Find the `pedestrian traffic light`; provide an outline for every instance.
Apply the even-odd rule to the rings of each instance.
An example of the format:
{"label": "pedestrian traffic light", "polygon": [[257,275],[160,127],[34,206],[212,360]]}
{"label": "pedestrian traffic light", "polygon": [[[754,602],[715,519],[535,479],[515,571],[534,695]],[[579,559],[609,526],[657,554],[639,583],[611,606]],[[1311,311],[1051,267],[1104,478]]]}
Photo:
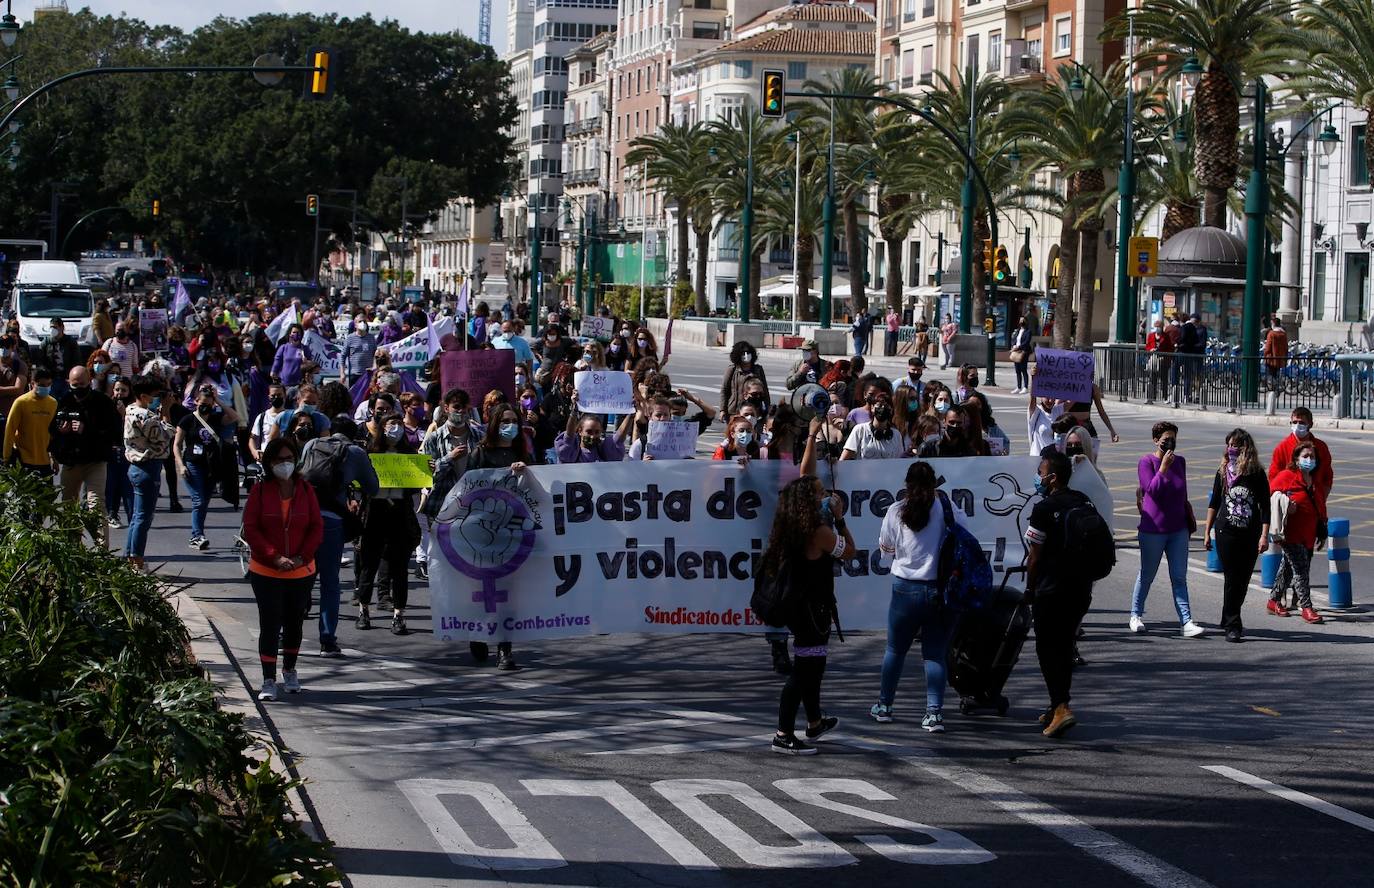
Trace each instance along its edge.
{"label": "pedestrian traffic light", "polygon": [[779,118],[783,116],[785,107],[785,73],[780,70],[763,70],[762,75],[762,87],[761,116],[768,118]]}
{"label": "pedestrian traffic light", "polygon": [[994,245],[992,239],[984,239],[983,244],[982,257],[985,274],[991,275],[993,272]]}
{"label": "pedestrian traffic light", "polygon": [[1010,282],[1012,275],[1011,268],[1009,262],[1009,256],[1007,247],[998,245],[995,252],[994,269],[994,279],[998,284]]}
{"label": "pedestrian traffic light", "polygon": [[334,81],[337,75],[337,60],[335,52],[331,48],[316,46],[308,50],[307,59],[314,70],[307,76],[307,97],[316,100],[327,100],[332,97]]}
{"label": "pedestrian traffic light", "polygon": [[317,195],[309,194],[306,199],[306,209],[307,215],[313,217],[318,216],[319,210],[319,199]]}
{"label": "pedestrian traffic light", "polygon": [[154,219],[159,218],[161,209],[160,199],[155,197],[151,201],[151,214]]}

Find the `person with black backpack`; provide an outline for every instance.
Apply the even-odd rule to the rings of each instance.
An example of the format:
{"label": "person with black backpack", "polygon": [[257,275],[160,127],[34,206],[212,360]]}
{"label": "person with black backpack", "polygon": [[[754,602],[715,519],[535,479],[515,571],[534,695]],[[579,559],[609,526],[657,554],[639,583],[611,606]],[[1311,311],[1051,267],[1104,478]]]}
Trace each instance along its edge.
{"label": "person with black backpack", "polygon": [[794,755],[814,754],[817,748],[796,736],[795,723],[798,707],[804,705],[807,717],[806,738],[814,741],[835,727],[839,719],[825,715],[820,705],[820,687],[826,664],[831,623],[838,627],[838,611],[834,591],[834,560],[853,557],[855,544],[845,523],[840,501],[826,493],[816,472],[815,438],[823,419],[813,418],[799,477],[781,490],[769,540],[758,570],[754,602],[767,598],[771,605],[759,615],[771,625],[786,625],[794,638],[793,668],[781,692],[776,733],[770,746],[775,753]]}
{"label": "person with black backpack", "polygon": [[1041,457],[1034,488],[1042,498],[1033,508],[1025,535],[1028,551],[1026,597],[1031,602],[1037,656],[1051,702],[1040,718],[1044,737],[1059,737],[1078,722],[1069,706],[1074,662],[1074,643],[1077,630],[1091,603],[1093,581],[1106,577],[1116,562],[1111,533],[1087,496],[1068,487],[1073,474],[1072,461],[1062,452],[1046,449]]}
{"label": "person with black backpack", "polygon": [[[366,451],[355,443],[356,425],[345,413],[335,417],[328,436],[309,440],[302,451],[300,476],[311,485],[319,502],[323,526],[322,541],[315,557],[320,590],[319,639],[321,657],[341,657],[342,652],[337,642],[337,629],[341,596],[340,567],[346,544],[358,538],[362,530],[361,505],[379,491],[378,478]],[[361,500],[352,500],[352,492],[356,486]]]}

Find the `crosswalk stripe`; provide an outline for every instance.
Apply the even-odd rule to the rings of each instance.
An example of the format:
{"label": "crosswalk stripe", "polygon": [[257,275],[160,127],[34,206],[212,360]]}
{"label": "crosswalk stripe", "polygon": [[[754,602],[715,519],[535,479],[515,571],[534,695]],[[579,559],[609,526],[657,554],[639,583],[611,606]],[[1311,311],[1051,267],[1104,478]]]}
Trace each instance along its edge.
{"label": "crosswalk stripe", "polygon": [[1339,820],[1367,831],[1374,832],[1374,819],[1339,806],[1318,797],[1274,783],[1265,779],[1231,767],[1219,765],[1200,766],[1205,770],[1233,780]]}

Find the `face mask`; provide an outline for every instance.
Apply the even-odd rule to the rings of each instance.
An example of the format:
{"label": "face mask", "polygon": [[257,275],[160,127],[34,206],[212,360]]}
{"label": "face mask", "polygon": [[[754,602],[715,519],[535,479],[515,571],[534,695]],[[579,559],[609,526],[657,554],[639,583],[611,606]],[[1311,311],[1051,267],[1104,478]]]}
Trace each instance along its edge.
{"label": "face mask", "polygon": [[936,433],[928,435],[923,439],[923,443],[932,444],[938,444],[941,438],[940,434]]}
{"label": "face mask", "polygon": [[740,447],[746,447],[753,441],[753,435],[751,431],[738,431],[735,435],[736,444]]}
{"label": "face mask", "polygon": [[751,365],[754,359],[752,354],[745,354],[741,355],[740,363],[744,365]]}
{"label": "face mask", "polygon": [[6,359],[10,358],[12,353],[9,348],[0,348],[0,358],[4,358]]}
{"label": "face mask", "polygon": [[969,388],[976,388],[979,383],[979,377],[975,375],[970,377],[969,378],[967,384]]}
{"label": "face mask", "polygon": [[355,329],[357,333],[361,334],[365,334],[368,330],[366,323],[362,322],[357,322],[355,325]]}
{"label": "face mask", "polygon": [[306,415],[312,415],[316,409],[316,405],[307,403],[299,406],[300,412]]}
{"label": "face mask", "polygon": [[639,348],[644,349],[649,347],[649,343],[648,340],[642,339],[637,339],[636,343]]}
{"label": "face mask", "polygon": [[218,374],[221,369],[220,363],[216,362],[212,362],[207,365],[207,369],[209,373],[214,374]]}
{"label": "face mask", "polygon": [[521,398],[521,408],[527,411],[532,411],[535,407],[535,400],[532,398]]}
{"label": "face mask", "polygon": [[294,462],[280,462],[273,465],[272,469],[274,476],[280,480],[287,480],[291,478],[295,471],[295,466]]}
{"label": "face mask", "polygon": [[527,384],[528,380],[527,375],[523,374],[517,374],[515,378],[516,383],[518,387],[523,387]]}
{"label": "face mask", "polygon": [[1083,445],[1074,443],[1076,444],[1068,444],[1065,448],[1065,453],[1071,457],[1084,454],[1084,449]]}
{"label": "face mask", "polygon": [[213,411],[213,406],[206,404],[200,404],[196,406],[198,414],[202,416],[207,416]]}
{"label": "face mask", "polygon": [[500,335],[500,337],[503,341],[508,342],[512,339],[514,334],[512,332],[504,331]]}
{"label": "face mask", "polygon": [[1044,478],[1037,476],[1034,483],[1035,492],[1042,497],[1046,496],[1049,492],[1049,487]]}
{"label": "face mask", "polygon": [[592,450],[598,447],[601,439],[598,435],[588,434],[583,434],[581,437],[581,446],[589,450]]}
{"label": "face mask", "polygon": [[82,399],[90,393],[90,386],[73,386],[71,390],[74,396],[78,399]]}
{"label": "face mask", "polygon": [[587,362],[592,362],[594,358],[594,354],[591,352],[584,352],[582,356],[583,360]]}
{"label": "face mask", "polygon": [[283,408],[285,400],[283,396],[278,395],[270,398],[269,402],[272,408],[276,410],[280,410]]}
{"label": "face mask", "polygon": [[159,397],[155,397],[149,402],[148,409],[155,411],[160,409],[162,399]]}
{"label": "face mask", "polygon": [[813,351],[809,350],[805,350],[802,353],[803,362],[804,361],[808,362],[814,359],[815,355]]}
{"label": "face mask", "polygon": [[880,403],[873,408],[872,413],[873,418],[880,421],[891,421],[893,413],[892,407],[884,403]]}
{"label": "face mask", "polygon": [[502,423],[499,428],[500,437],[508,441],[513,440],[519,435],[519,428],[518,424],[512,423]]}
{"label": "face mask", "polygon": [[685,422],[686,418],[685,414],[673,414],[671,418],[671,422]]}
{"label": "face mask", "polygon": [[828,417],[833,418],[843,418],[847,415],[843,406],[838,404],[833,404],[828,411]]}
{"label": "face mask", "polygon": [[109,364],[103,363],[97,363],[94,367],[94,372],[97,374],[102,374],[108,371],[109,367]]}
{"label": "face mask", "polygon": [[1166,453],[1173,451],[1176,447],[1176,441],[1172,439],[1164,439],[1159,442],[1159,448],[1161,452]]}
{"label": "face mask", "polygon": [[952,439],[962,438],[965,429],[960,425],[945,425],[945,432],[948,437]]}
{"label": "face mask", "polygon": [[622,329],[620,332],[620,336],[627,339],[632,335],[630,329]]}
{"label": "face mask", "polygon": [[50,391],[50,386],[35,386],[35,394],[40,397],[48,396]]}
{"label": "face mask", "polygon": [[907,399],[908,411],[911,412],[916,412],[919,408],[919,399],[915,398]]}
{"label": "face mask", "polygon": [[1064,444],[1066,439],[1066,434],[1055,434],[1053,435],[1055,445],[1061,447],[1061,449]]}
{"label": "face mask", "polygon": [[402,426],[392,425],[385,428],[384,434],[387,439],[393,443],[400,440],[403,434]]}
{"label": "face mask", "polygon": [[1226,453],[1228,460],[1232,461],[1236,461],[1240,454],[1240,448],[1236,447],[1228,447]]}
{"label": "face mask", "polygon": [[934,406],[937,413],[944,414],[948,412],[951,408],[951,404],[947,401],[942,399],[936,401]]}
{"label": "face mask", "polygon": [[115,335],[118,340],[123,341],[127,339],[128,335],[127,331],[123,330],[118,330]]}
{"label": "face mask", "polygon": [[909,379],[913,382],[920,382],[923,375],[923,371],[909,371],[908,375]]}
{"label": "face mask", "polygon": [[760,445],[765,446],[769,445],[773,439],[773,435],[770,431],[764,430],[759,433],[759,441]]}
{"label": "face mask", "polygon": [[1310,428],[1306,423],[1291,423],[1291,429],[1294,435],[1300,438],[1306,436],[1310,430]]}
{"label": "face mask", "polygon": [[1309,457],[1303,457],[1298,460],[1297,464],[1300,469],[1306,472],[1312,472],[1317,466],[1317,462],[1315,458]]}

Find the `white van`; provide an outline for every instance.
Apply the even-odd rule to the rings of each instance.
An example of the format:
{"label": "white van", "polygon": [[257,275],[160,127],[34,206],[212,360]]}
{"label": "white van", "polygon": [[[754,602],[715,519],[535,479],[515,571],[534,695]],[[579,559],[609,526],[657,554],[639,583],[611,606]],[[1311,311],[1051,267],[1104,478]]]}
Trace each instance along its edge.
{"label": "white van", "polygon": [[76,263],[65,261],[22,261],[10,297],[9,314],[17,318],[21,328],[20,335],[28,343],[37,344],[50,334],[52,319],[59,318],[64,322],[65,333],[84,344],[89,340],[95,299],[90,287],[82,283]]}

